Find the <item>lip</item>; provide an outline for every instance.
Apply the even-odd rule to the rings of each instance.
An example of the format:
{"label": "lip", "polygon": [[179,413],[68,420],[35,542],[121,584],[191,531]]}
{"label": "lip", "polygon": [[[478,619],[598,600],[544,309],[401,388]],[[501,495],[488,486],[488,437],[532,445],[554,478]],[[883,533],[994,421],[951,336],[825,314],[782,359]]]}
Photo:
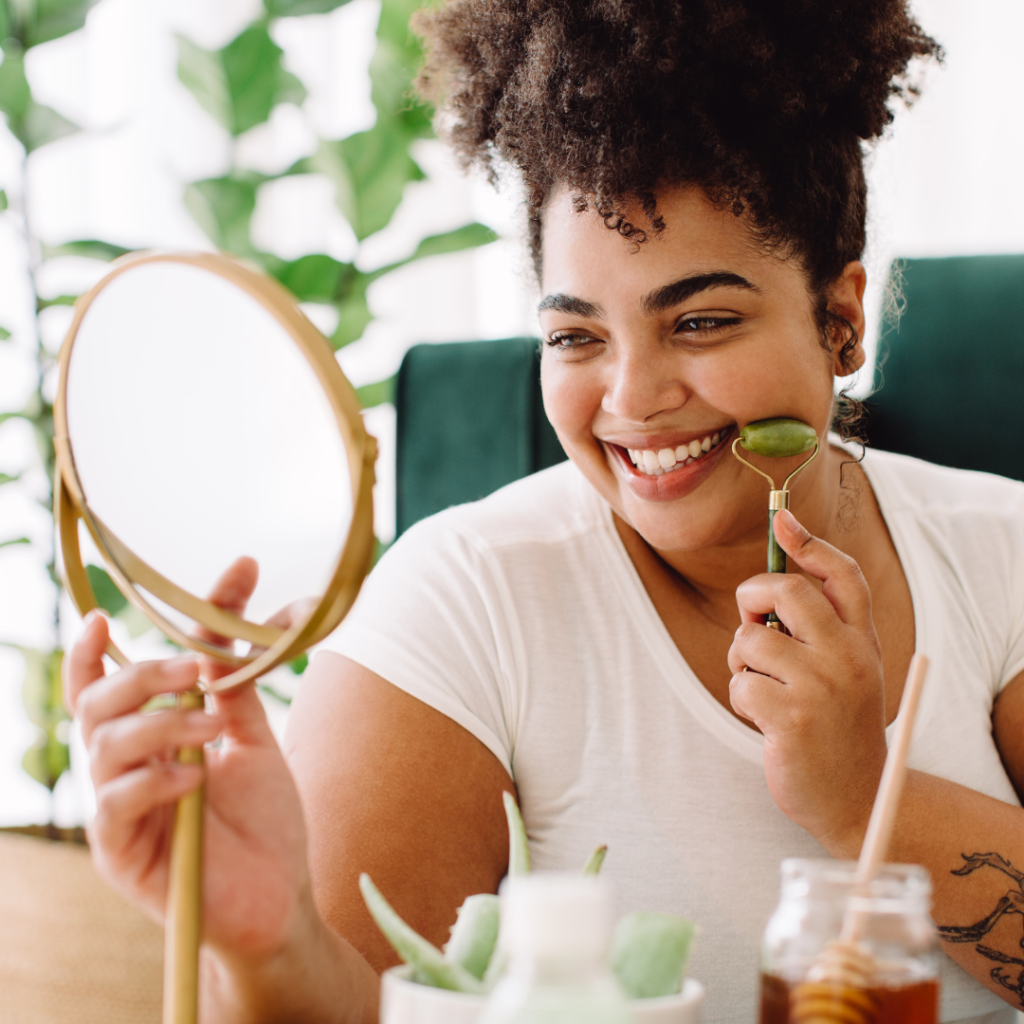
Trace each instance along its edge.
{"label": "lip", "polygon": [[[659,502],[677,500],[693,492],[717,467],[731,443],[736,428],[733,424],[722,436],[718,445],[697,461],[659,476],[649,476],[638,471],[629,458],[626,447],[607,441],[601,442],[610,457],[610,461],[633,494],[642,500]],[[654,448],[661,438],[649,437],[644,439],[642,448]],[[668,440],[659,447],[670,447]],[[676,445],[686,442],[682,439],[678,439]]]}

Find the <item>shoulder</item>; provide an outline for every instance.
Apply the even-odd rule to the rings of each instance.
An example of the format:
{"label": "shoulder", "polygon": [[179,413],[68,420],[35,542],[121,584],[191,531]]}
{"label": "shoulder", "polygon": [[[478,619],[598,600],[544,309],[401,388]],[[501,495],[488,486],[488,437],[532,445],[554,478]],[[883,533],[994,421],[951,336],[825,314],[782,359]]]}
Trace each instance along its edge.
{"label": "shoulder", "polygon": [[479,501],[452,507],[416,523],[396,542],[395,549],[473,549],[479,554],[547,548],[571,541],[602,527],[608,517],[607,506],[570,461],[555,466],[511,483]]}
{"label": "shoulder", "polygon": [[1020,526],[1024,521],[1024,483],[988,473],[945,467],[904,455],[868,449],[862,464],[885,514],[904,512],[934,520],[947,519],[975,520],[978,516],[994,523],[1002,520]]}

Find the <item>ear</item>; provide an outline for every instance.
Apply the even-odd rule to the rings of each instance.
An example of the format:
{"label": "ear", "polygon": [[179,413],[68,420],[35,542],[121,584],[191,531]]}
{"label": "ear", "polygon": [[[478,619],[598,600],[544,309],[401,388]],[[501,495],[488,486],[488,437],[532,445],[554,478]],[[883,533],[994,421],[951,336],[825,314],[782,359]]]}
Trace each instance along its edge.
{"label": "ear", "polygon": [[866,322],[864,312],[863,299],[867,281],[866,271],[860,260],[847,263],[839,277],[828,287],[828,308],[834,313],[844,318],[853,328],[856,333],[857,341],[853,349],[846,354],[845,365],[839,363],[839,346],[834,347],[834,365],[833,370],[836,376],[847,376],[864,366],[865,356],[863,341]]}

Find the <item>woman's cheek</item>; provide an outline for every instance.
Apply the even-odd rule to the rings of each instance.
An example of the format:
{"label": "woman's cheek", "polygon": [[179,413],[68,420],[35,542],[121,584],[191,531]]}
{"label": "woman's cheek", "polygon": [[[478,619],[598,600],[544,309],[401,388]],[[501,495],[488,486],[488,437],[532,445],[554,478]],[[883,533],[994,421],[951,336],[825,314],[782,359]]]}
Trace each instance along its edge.
{"label": "woman's cheek", "polygon": [[556,363],[556,357],[545,353],[542,359],[542,371],[541,378],[544,409],[562,443],[567,449],[594,442],[592,428],[593,423],[601,404],[600,390],[583,367],[563,366]]}

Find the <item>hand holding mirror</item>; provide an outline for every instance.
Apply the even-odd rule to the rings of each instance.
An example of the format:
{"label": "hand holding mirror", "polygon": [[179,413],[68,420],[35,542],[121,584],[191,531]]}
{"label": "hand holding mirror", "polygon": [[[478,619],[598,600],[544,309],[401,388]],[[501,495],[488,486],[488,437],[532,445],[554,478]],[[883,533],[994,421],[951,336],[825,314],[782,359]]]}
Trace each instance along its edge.
{"label": "hand holding mirror", "polygon": [[[351,606],[370,563],[373,542],[371,501],[376,444],[364,430],[355,393],[342,374],[328,343],[277,283],[223,255],[155,253],[125,257],[78,304],[60,358],[60,378],[54,408],[57,469],[55,510],[68,592],[82,615],[99,605],[84,559],[93,548],[122,595],[175,643],[207,656],[223,667],[202,688],[218,692],[248,683],[299,654],[333,630]],[[202,796],[197,792],[179,801],[172,855],[165,964],[165,1023],[188,1024],[196,1019]],[[256,557],[261,575],[244,618],[205,599],[223,569],[241,555]],[[289,605],[300,609],[285,627],[262,624],[266,617]],[[106,652],[121,666],[129,661],[113,643]],[[202,750],[179,752],[182,760],[202,760]],[[199,708],[204,700],[199,692],[188,699]],[[225,638],[216,644],[195,634]]]}

